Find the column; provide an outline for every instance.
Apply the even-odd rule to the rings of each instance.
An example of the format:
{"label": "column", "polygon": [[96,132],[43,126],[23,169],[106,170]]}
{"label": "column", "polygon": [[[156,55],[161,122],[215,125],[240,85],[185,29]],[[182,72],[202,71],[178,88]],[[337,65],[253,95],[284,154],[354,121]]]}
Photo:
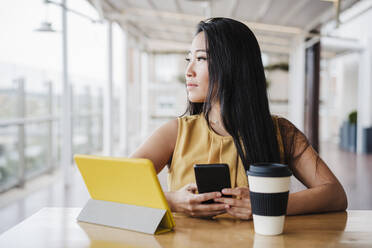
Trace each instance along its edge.
{"label": "column", "polygon": [[372,93],[372,37],[365,37],[362,41],[364,49],[361,53],[359,74],[358,91],[358,103],[357,110],[358,114],[357,125],[357,153],[363,153],[363,142],[365,138],[363,135],[363,129],[372,126],[372,99],[371,101]]}
{"label": "column", "polygon": [[108,25],[108,29],[107,38],[108,42],[107,53],[108,76],[107,81],[104,92],[105,92],[104,97],[104,106],[103,117],[104,115],[103,124],[104,128],[103,139],[103,150],[104,154],[109,156],[113,155],[113,128],[114,130],[113,123],[113,41],[112,26],[112,22],[109,21],[107,25]]}
{"label": "column", "polygon": [[123,71],[123,80],[120,85],[120,119],[119,117],[120,125],[119,129],[120,131],[120,148],[119,153],[123,156],[128,156],[128,127],[127,120],[128,122],[127,100],[128,96],[129,76],[128,68],[129,46],[129,35],[126,30],[122,30],[123,40],[122,47],[123,45],[123,55],[122,53],[123,58],[121,67]]}
{"label": "column", "polygon": [[[62,139],[61,156],[61,161],[63,169],[64,181],[64,186],[69,188],[71,181],[71,175],[72,153],[72,136],[71,97],[68,73],[68,51],[67,36],[68,32],[67,17],[67,8],[62,7],[62,57],[63,61],[62,65],[63,71],[62,77],[63,81],[62,106],[61,117],[61,134]],[[62,0],[62,5],[66,6],[68,0]]]}
{"label": "column", "polygon": [[305,50],[304,35],[298,35],[293,39],[292,44],[292,48],[290,53],[289,66],[289,88],[288,98],[289,104],[288,108],[289,116],[289,120],[301,130],[304,131],[304,115],[305,93]]}
{"label": "column", "polygon": [[320,42],[318,41],[306,49],[306,81],[305,85],[306,89],[305,120],[305,133],[310,143],[317,152],[319,152],[319,106],[320,66]]}
{"label": "column", "polygon": [[149,64],[148,55],[146,52],[142,52],[141,55],[141,107],[142,105],[141,112],[141,137],[143,141],[147,136],[148,134],[149,118],[149,108],[148,104],[149,86],[148,88],[149,82]]}

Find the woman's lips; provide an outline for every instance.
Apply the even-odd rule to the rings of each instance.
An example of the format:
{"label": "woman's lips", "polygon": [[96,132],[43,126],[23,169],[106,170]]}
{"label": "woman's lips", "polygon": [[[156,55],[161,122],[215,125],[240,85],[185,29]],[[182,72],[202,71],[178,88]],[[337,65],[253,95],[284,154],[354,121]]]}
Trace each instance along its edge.
{"label": "woman's lips", "polygon": [[193,83],[187,83],[187,88],[191,88],[198,87],[198,85]]}

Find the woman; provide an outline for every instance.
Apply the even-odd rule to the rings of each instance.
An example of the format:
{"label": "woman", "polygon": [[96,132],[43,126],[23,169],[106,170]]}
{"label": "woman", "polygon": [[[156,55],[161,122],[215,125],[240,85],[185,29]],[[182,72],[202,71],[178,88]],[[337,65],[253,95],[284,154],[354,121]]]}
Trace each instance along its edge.
{"label": "woman", "polygon": [[[186,59],[188,63],[185,73],[189,103],[187,111],[190,115],[173,120],[160,127],[131,157],[149,158],[154,164],[156,171],[160,172],[168,163],[169,167],[168,183],[170,191],[165,194],[172,211],[185,213],[191,216],[200,217],[213,216],[226,213],[241,219],[250,219],[252,215],[249,194],[249,189],[245,170],[251,163],[266,162],[279,162],[288,164],[295,175],[308,189],[289,195],[287,215],[342,210],[347,209],[347,200],[343,187],[309,144],[305,136],[291,123],[287,119],[272,117],[270,114],[266,89],[266,83],[259,46],[254,35],[248,27],[237,21],[226,18],[212,18],[199,24]],[[234,196],[231,198],[222,197],[220,192],[197,194],[193,170],[193,165],[199,163],[228,163],[230,170],[232,189],[223,189],[223,194]],[[201,204],[204,200],[214,199],[215,204]]]}

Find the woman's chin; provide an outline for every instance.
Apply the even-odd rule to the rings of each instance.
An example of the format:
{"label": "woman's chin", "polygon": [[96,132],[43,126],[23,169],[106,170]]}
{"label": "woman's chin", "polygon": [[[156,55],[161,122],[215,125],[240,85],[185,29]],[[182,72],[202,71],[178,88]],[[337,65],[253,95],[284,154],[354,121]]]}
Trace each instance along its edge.
{"label": "woman's chin", "polygon": [[188,100],[192,103],[203,103],[204,101],[204,99],[200,99],[190,98],[189,96]]}

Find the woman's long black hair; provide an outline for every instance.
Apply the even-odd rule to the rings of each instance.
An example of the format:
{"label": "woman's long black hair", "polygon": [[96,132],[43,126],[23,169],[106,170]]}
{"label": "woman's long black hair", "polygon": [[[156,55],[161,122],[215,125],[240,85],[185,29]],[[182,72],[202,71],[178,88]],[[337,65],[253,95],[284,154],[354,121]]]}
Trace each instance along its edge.
{"label": "woman's long black hair", "polygon": [[209,87],[207,97],[204,103],[193,103],[189,101],[186,112],[192,115],[203,113],[209,125],[208,113],[211,109],[212,103],[217,100],[220,104],[222,121],[227,132],[232,136],[239,155],[245,168],[248,169],[250,164],[261,162],[280,162],[280,158],[275,129],[270,113],[266,88],[266,82],[259,45],[253,33],[247,26],[240,22],[227,18],[211,18],[198,24],[196,34],[204,32],[206,43],[208,67],[209,71]]}

